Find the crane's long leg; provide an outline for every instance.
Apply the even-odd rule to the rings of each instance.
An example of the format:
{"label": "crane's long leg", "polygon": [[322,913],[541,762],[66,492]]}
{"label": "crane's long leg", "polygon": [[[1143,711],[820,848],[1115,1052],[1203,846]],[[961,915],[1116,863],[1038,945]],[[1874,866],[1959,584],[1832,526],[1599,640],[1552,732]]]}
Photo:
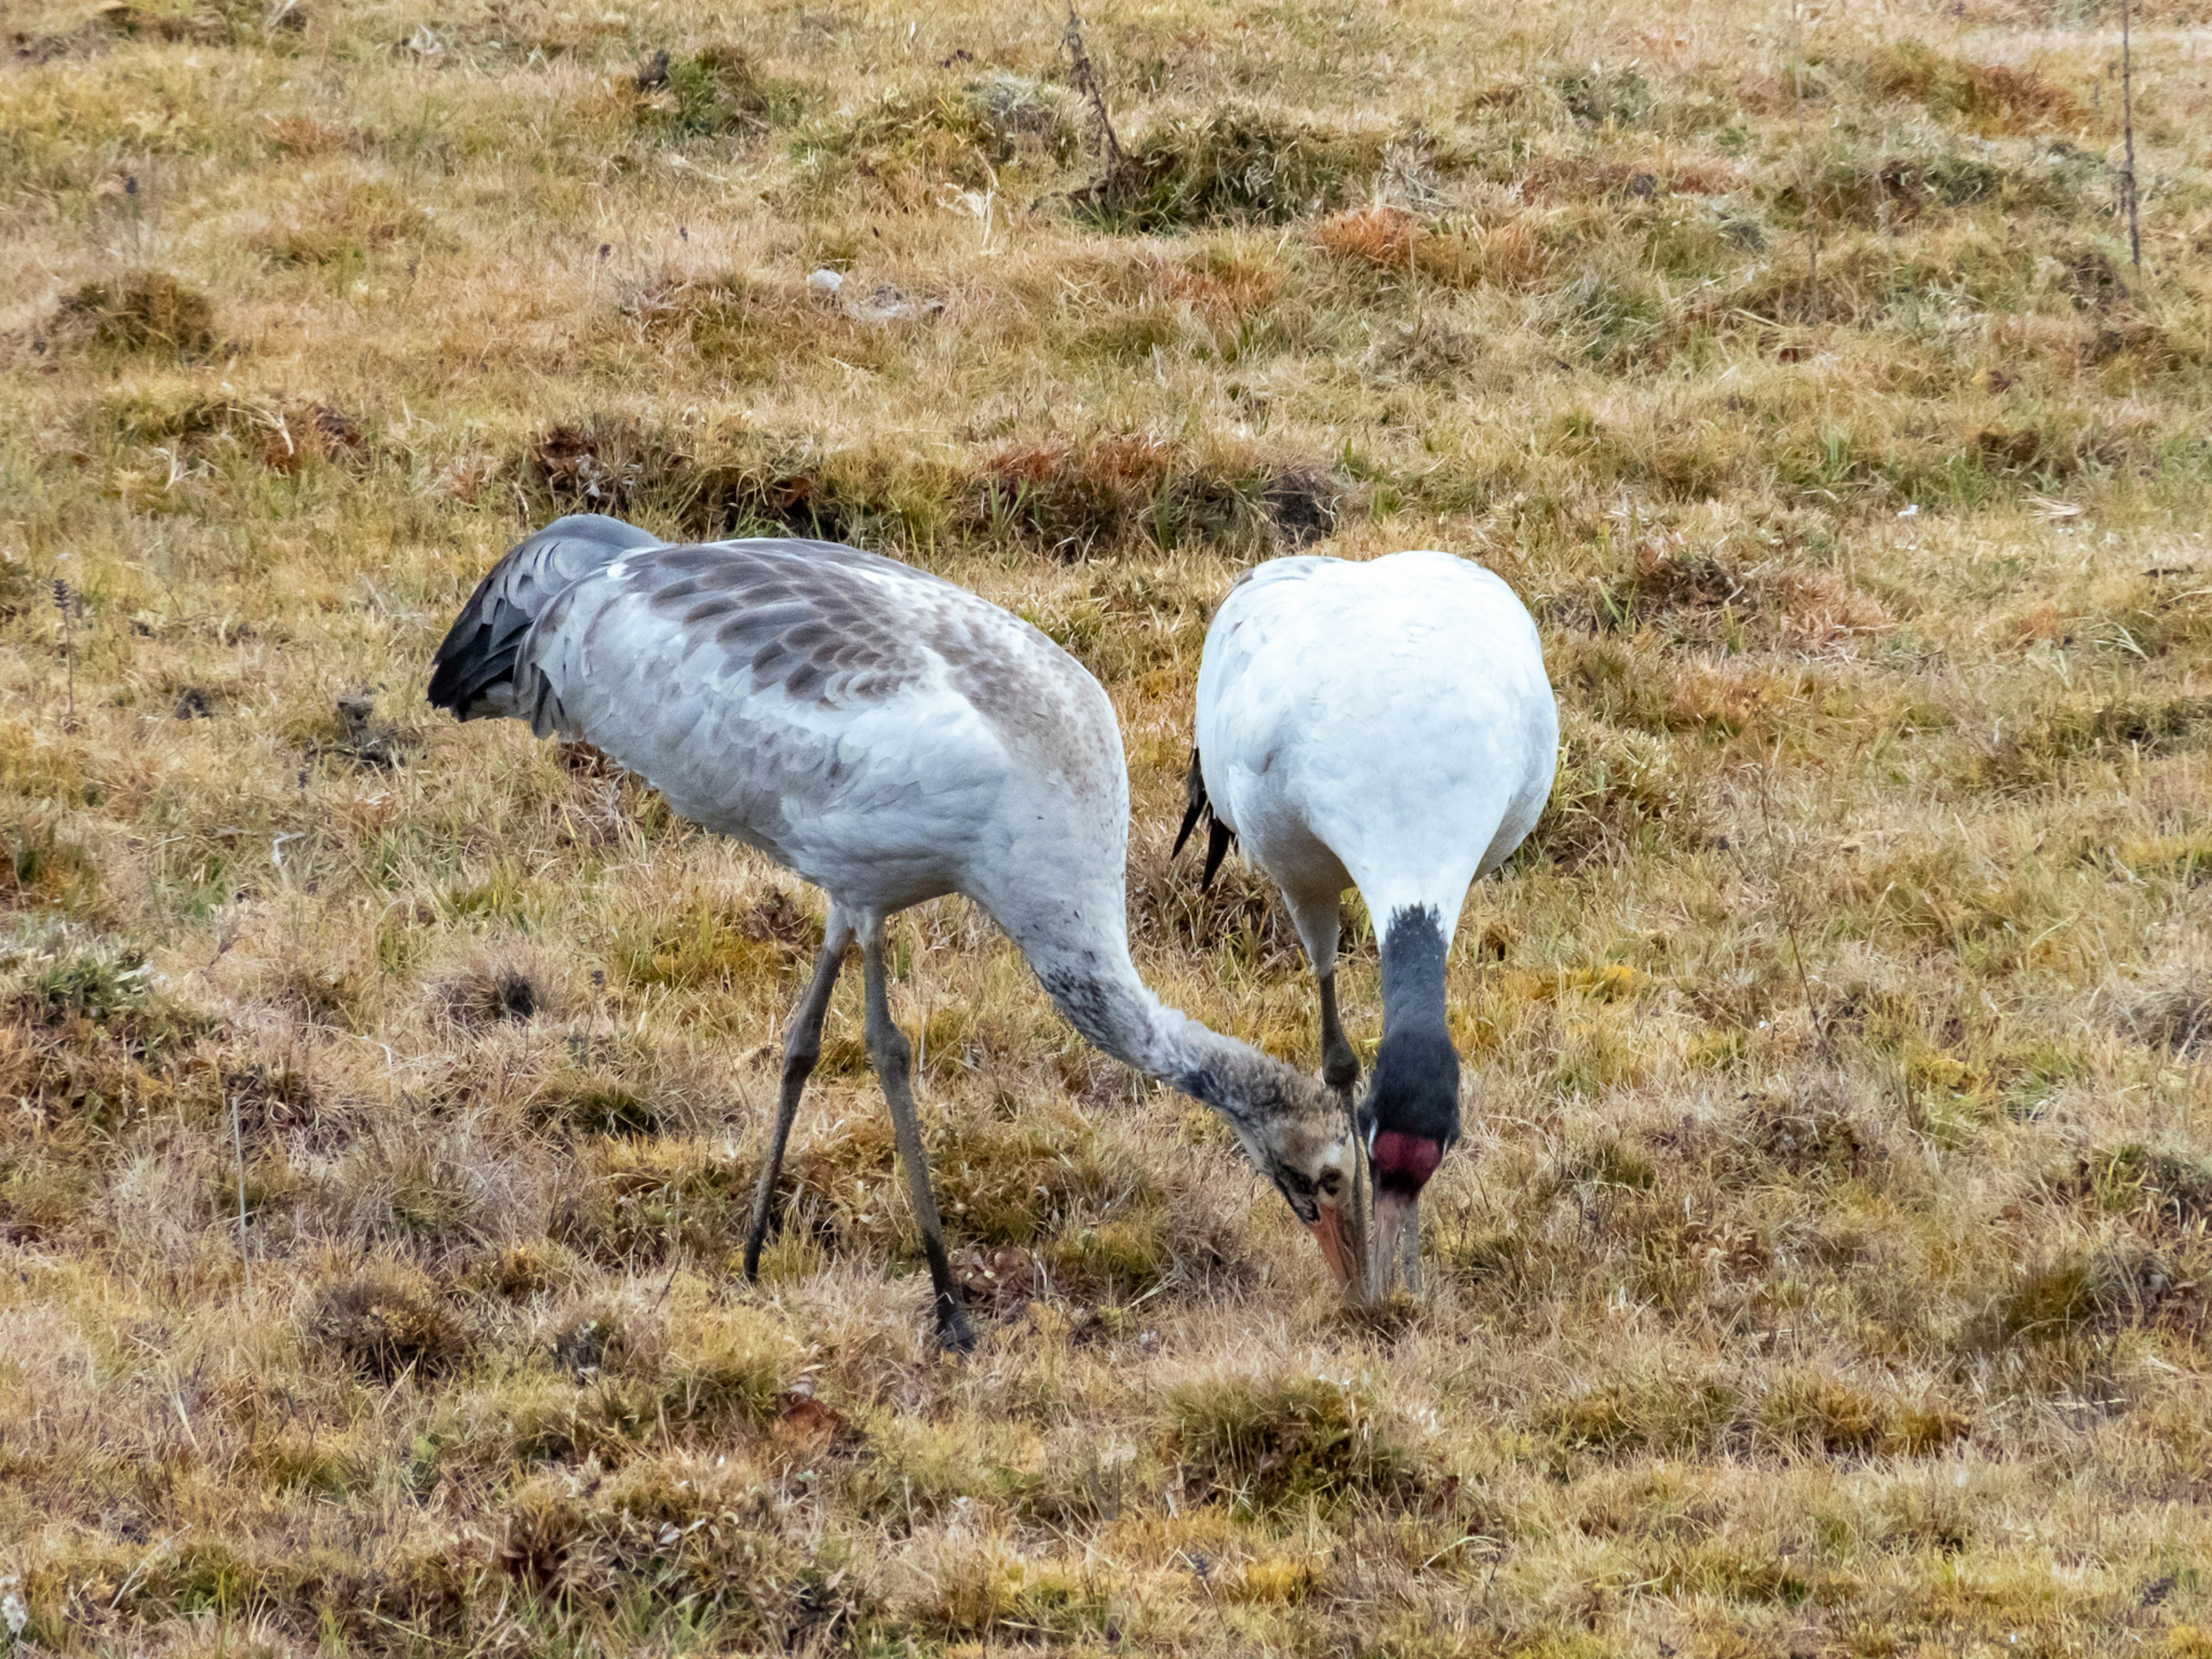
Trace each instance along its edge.
{"label": "crane's long leg", "polygon": [[748,1280],[757,1279],[758,1260],[769,1229],[775,1219],[775,1195],[787,1141],[803,1090],[819,1057],[822,1028],[854,930],[846,916],[833,904],[826,920],[824,942],[810,987],[793,1012],[787,1033],[777,1113],[757,1186],[751,1224],[744,1253],[744,1268]]}
{"label": "crane's long leg", "polygon": [[1316,973],[1319,996],[1323,1082],[1347,1097],[1358,1079],[1359,1068],[1357,1055],[1345,1035],[1338,1009],[1335,982],[1340,932],[1340,892],[1328,888],[1296,891],[1286,886],[1282,890],[1302,944]]}
{"label": "crane's long leg", "polygon": [[1319,999],[1323,1080],[1330,1088],[1348,1092],[1357,1083],[1359,1070],[1358,1060],[1344,1031],[1338,1008],[1335,968],[1332,966],[1317,975]]}
{"label": "crane's long leg", "polygon": [[863,933],[867,1048],[893,1119],[896,1139],[933,1283],[939,1339],[948,1348],[965,1352],[975,1340],[954,1286],[911,1091],[911,1045],[890,1018],[884,961],[884,936],[880,919],[871,917]]}

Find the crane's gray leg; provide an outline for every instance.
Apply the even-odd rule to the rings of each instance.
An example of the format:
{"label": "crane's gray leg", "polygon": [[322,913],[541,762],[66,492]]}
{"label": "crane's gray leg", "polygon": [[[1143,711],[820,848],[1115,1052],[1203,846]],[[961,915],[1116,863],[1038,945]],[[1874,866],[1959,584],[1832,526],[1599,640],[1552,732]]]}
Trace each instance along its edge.
{"label": "crane's gray leg", "polygon": [[1328,890],[1293,894],[1285,888],[1285,897],[1303,945],[1316,972],[1319,998],[1323,1081],[1330,1087],[1347,1096],[1358,1081],[1359,1067],[1357,1055],[1346,1036],[1338,1011],[1335,979],[1340,928],[1340,893]]}
{"label": "crane's gray leg", "polygon": [[955,1289],[915,1108],[910,1083],[911,1046],[890,1016],[884,958],[884,933],[880,918],[870,917],[863,932],[867,1048],[893,1118],[895,1135],[934,1287],[938,1334],[945,1346],[959,1352],[972,1348],[975,1340]]}
{"label": "crane's gray leg", "polygon": [[824,942],[810,987],[793,1012],[787,1032],[778,1108],[757,1186],[751,1224],[742,1260],[747,1280],[757,1279],[758,1258],[775,1216],[775,1194],[787,1142],[803,1089],[819,1057],[822,1028],[854,930],[847,918],[834,904],[826,919]]}
{"label": "crane's gray leg", "polygon": [[1316,977],[1319,996],[1323,1081],[1331,1088],[1348,1093],[1357,1083],[1359,1068],[1358,1059],[1344,1031],[1338,1009],[1335,969],[1333,965]]}

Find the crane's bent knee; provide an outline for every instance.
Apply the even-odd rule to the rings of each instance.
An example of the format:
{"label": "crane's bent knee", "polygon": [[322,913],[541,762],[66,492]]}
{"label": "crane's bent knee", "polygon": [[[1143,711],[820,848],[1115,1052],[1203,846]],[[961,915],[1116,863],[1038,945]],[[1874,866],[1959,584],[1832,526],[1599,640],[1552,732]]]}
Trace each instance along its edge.
{"label": "crane's bent knee", "polygon": [[867,1043],[871,1060],[879,1072],[889,1072],[902,1076],[910,1072],[912,1045],[896,1024],[886,1022],[882,1027],[867,1034]]}

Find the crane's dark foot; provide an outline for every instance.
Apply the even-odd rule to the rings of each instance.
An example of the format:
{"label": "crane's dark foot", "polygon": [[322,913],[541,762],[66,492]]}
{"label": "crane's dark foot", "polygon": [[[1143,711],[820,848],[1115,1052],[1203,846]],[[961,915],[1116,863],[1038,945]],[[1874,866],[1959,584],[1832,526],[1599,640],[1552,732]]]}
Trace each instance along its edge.
{"label": "crane's dark foot", "polygon": [[975,1336],[963,1310],[957,1303],[941,1295],[938,1300],[937,1314],[938,1336],[941,1346],[949,1352],[964,1354],[972,1351],[975,1344]]}

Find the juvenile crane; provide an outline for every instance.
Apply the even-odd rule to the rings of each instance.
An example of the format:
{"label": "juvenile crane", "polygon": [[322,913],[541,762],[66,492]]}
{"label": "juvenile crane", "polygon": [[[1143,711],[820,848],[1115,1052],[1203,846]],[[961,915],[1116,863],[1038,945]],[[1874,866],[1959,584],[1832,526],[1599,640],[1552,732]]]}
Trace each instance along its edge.
{"label": "juvenile crane", "polygon": [[1109,1054],[1218,1110],[1315,1237],[1347,1294],[1364,1295],[1368,1257],[1356,1139],[1334,1098],[1316,1081],[1163,1005],[1137,975],[1128,949],[1124,902],[1128,787],[1118,724],[1103,687],[1072,658],[1028,623],[943,579],[850,547],[813,540],[756,539],[676,546],[611,518],[564,518],[512,549],[482,580],[436,653],[428,696],[462,719],[507,715],[589,742],[653,783],[678,812],[760,849],[823,889],[830,899],[823,951],[787,1032],[779,1100],[744,1257],[750,1278],[773,1218],[781,1160],[846,951],[856,939],[863,954],[866,1050],[884,1093],[935,1291],[936,1328],[948,1347],[973,1342],[951,1273],[909,1086],[910,1046],[890,1015],[884,957],[885,918],[906,907],[957,892],[981,904],[1018,945],[1049,996],[1081,1034]]}
{"label": "juvenile crane", "polygon": [[1317,978],[1325,1081],[1350,1095],[1359,1066],[1339,1018],[1335,979],[1342,890],[1358,887],[1380,934],[1383,1030],[1369,1092],[1358,1114],[1373,1179],[1372,1272],[1379,1282],[1401,1239],[1409,1273],[1417,1272],[1419,1194],[1460,1133],[1459,1062],[1446,1025],[1445,969],[1451,939],[1472,880],[1500,865],[1533,828],[1552,788],[1559,719],[1532,617],[1507,586],[1490,572],[1445,552],[1406,551],[1363,563],[1308,556],[1261,564],[1234,585],[1211,625],[1202,654],[1187,813],[1174,849],[1178,854],[1202,815],[1211,817],[1205,879],[1208,884],[1234,839],[1280,887]]}

